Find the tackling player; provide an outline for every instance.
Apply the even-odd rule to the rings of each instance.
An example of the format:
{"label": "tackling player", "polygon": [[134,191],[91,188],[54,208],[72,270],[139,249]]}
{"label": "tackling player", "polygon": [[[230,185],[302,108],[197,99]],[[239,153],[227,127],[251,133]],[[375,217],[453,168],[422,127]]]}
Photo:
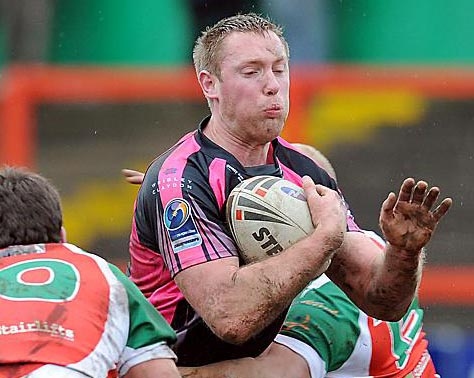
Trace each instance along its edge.
{"label": "tackling player", "polygon": [[59,193],[43,176],[17,168],[5,167],[0,172],[0,377],[57,378],[98,378],[115,377],[138,378],[176,378],[180,376],[175,365],[176,356],[169,347],[176,341],[176,334],[132,282],[117,268],[98,256],[88,253],[73,245],[65,242]]}

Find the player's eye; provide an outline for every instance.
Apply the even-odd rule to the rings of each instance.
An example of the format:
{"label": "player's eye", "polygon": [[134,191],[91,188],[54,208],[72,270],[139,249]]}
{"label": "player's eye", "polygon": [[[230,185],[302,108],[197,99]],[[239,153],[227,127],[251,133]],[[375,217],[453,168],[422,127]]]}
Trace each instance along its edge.
{"label": "player's eye", "polygon": [[273,68],[273,72],[276,73],[282,73],[286,72],[286,66],[280,65],[282,66],[276,66]]}

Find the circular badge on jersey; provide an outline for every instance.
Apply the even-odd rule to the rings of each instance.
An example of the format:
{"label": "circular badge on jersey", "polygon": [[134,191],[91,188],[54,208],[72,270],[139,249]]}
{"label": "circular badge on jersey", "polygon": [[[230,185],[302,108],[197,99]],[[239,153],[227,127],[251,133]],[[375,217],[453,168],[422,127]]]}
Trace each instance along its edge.
{"label": "circular badge on jersey", "polygon": [[190,213],[190,207],[188,203],[184,199],[178,198],[170,201],[167,205],[164,211],[164,221],[165,225],[168,230],[176,230],[185,224],[189,217]]}

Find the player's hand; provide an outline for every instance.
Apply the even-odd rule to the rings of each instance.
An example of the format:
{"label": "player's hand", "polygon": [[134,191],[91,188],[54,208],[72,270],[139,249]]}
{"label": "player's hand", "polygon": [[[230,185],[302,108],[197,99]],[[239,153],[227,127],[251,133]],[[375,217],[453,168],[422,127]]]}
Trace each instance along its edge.
{"label": "player's hand", "polygon": [[402,184],[398,196],[398,198],[392,191],[382,205],[379,220],[379,224],[386,240],[392,245],[400,249],[417,253],[428,243],[440,220],[447,212],[452,204],[452,198],[446,198],[436,207],[434,207],[439,195],[440,191],[438,187],[433,187],[429,188],[427,183],[424,181],[415,182],[414,178],[406,178]]}
{"label": "player's hand", "polygon": [[347,209],[340,196],[336,191],[322,185],[315,185],[313,181],[310,177],[306,176],[303,179],[303,186],[314,226],[321,231],[327,233],[328,242],[332,244],[334,249],[339,248],[343,241],[347,225]]}
{"label": "player's hand", "polygon": [[138,185],[142,184],[144,176],[144,173],[143,173],[139,171],[128,169],[122,169],[121,172],[124,177],[126,181],[132,184],[138,184]]}

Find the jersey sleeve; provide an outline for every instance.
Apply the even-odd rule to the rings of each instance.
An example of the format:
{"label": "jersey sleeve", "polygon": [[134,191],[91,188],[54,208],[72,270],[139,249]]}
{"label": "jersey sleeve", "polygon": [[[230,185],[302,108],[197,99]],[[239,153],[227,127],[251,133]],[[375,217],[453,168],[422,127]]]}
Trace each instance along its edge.
{"label": "jersey sleeve", "polygon": [[291,350],[295,353],[301,356],[306,362],[310,371],[310,378],[322,378],[326,377],[327,370],[326,369],[326,363],[317,352],[317,351],[307,344],[295,338],[287,336],[281,333],[276,336],[274,342],[275,342],[285,346]]}
{"label": "jersey sleeve", "polygon": [[[347,298],[341,290],[324,275],[311,283],[293,302],[287,317],[280,333],[281,334],[305,344],[317,353],[324,362],[326,371],[337,370],[350,356],[357,341],[360,331],[358,323],[359,311]],[[312,360],[307,362],[311,366]]]}
{"label": "jersey sleeve", "polygon": [[170,347],[176,342],[176,335],[174,331],[161,315],[147,300],[140,291],[116,266],[109,264],[110,267],[115,276],[124,287],[126,291],[128,299],[129,317],[129,329],[127,341],[119,362],[118,367],[119,375],[122,376],[132,367],[140,363],[150,360],[160,358],[170,358],[176,360],[176,356]]}
{"label": "jersey sleeve", "polygon": [[159,231],[164,237],[166,241],[162,250],[166,257],[168,267],[173,275],[191,266],[214,260],[238,255],[237,248],[227,229],[225,222],[225,215],[221,214],[221,209],[216,205],[212,190],[206,183],[195,183],[192,189],[186,190],[172,198],[161,197],[163,209],[158,214],[162,217]]}
{"label": "jersey sleeve", "polygon": [[209,261],[238,255],[237,248],[225,224],[225,214],[221,211],[225,197],[225,164],[218,161],[207,162],[202,154],[192,154],[193,148],[199,149],[190,141],[177,150],[157,161],[148,169],[138,195],[135,213],[135,223],[137,231],[137,237],[143,245],[161,255],[172,276],[189,267]]}

